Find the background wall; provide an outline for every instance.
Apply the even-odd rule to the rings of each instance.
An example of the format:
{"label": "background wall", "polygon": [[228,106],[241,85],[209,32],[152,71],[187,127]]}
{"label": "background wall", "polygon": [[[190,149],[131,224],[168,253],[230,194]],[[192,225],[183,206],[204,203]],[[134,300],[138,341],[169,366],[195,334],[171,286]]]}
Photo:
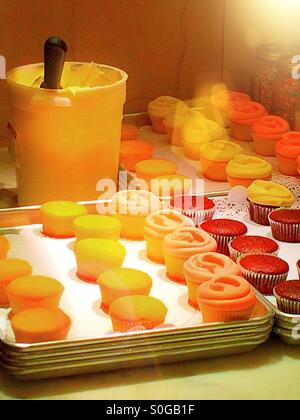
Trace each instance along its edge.
{"label": "background wall", "polygon": [[[167,94],[187,99],[193,97],[196,91],[203,91],[209,82],[220,81],[222,77],[224,10],[225,0],[46,0],[0,0],[0,54],[6,56],[8,69],[21,65],[42,61],[43,57],[43,43],[48,36],[56,34],[65,39],[69,46],[68,60],[95,61],[121,67],[129,73],[127,112],[137,112],[145,110],[149,101],[157,96]],[[7,96],[5,81],[0,81],[0,137],[5,135],[5,126],[7,118]]]}

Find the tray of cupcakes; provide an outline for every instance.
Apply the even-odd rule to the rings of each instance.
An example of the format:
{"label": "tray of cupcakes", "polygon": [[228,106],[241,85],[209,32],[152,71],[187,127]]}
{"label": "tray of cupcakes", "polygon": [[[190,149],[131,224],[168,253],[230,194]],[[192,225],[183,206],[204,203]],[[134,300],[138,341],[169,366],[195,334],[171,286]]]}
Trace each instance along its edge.
{"label": "tray of cupcakes", "polygon": [[[17,378],[26,380],[70,375],[137,366],[235,354],[249,351],[268,340],[273,324],[273,309],[266,299],[242,277],[239,265],[230,258],[227,243],[231,239],[245,234],[248,229],[247,224],[233,219],[226,228],[221,220],[217,236],[209,223],[224,217],[224,201],[229,209],[234,205],[225,197],[212,199],[196,196],[186,198],[190,208],[176,208],[177,200],[167,206],[152,193],[142,190],[118,192],[110,202],[86,203],[56,202],[46,203],[40,208],[0,211],[1,232],[0,241],[1,258],[0,263],[0,328],[1,332],[0,357],[2,367]],[[226,233],[226,240],[220,242],[221,233]]]}

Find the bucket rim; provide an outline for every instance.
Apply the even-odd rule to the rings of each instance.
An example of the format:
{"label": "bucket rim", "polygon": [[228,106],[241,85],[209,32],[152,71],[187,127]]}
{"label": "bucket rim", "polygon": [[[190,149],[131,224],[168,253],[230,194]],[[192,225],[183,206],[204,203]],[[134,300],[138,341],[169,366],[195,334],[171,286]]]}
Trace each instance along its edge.
{"label": "bucket rim", "polygon": [[[118,81],[109,85],[105,86],[87,87],[80,88],[78,92],[82,93],[87,91],[90,92],[94,92],[102,90],[106,90],[120,86],[127,82],[129,76],[125,71],[119,68],[109,65],[102,64],[98,63],[95,63],[96,65],[119,72],[122,78]],[[11,74],[18,70],[26,69],[30,67],[37,67],[44,66],[43,62],[38,63],[34,63],[16,67],[8,71],[6,76],[6,80],[8,84],[16,87],[37,91],[42,88],[37,87],[29,86],[22,84],[16,82],[10,79]],[[43,89],[46,91],[54,93],[63,93],[70,92],[72,88],[66,88],[64,89]],[[81,65],[85,64],[89,64],[89,62],[73,61],[66,61],[69,63]]]}

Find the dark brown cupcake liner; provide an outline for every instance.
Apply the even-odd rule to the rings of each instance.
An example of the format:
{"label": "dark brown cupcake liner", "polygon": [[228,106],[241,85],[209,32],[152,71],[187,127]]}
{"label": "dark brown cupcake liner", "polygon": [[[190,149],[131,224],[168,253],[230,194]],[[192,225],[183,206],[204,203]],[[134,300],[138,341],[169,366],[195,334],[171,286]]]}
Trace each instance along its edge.
{"label": "dark brown cupcake liner", "polygon": [[190,218],[191,219],[192,219],[196,226],[207,220],[212,220],[214,215],[216,211],[215,207],[211,209],[205,210],[186,210],[180,209],[173,207],[174,210],[179,212],[185,216]]}
{"label": "dark brown cupcake liner", "polygon": [[218,245],[217,252],[218,252],[227,256],[231,255],[230,254],[229,245],[237,236],[223,236],[215,234],[210,233],[208,232],[211,237],[215,239]]}
{"label": "dark brown cupcake liner", "polygon": [[271,213],[278,208],[277,207],[271,206],[260,205],[252,202],[248,199],[248,207],[250,218],[250,219],[256,223],[261,225],[268,226],[270,225],[269,218],[270,213]]}

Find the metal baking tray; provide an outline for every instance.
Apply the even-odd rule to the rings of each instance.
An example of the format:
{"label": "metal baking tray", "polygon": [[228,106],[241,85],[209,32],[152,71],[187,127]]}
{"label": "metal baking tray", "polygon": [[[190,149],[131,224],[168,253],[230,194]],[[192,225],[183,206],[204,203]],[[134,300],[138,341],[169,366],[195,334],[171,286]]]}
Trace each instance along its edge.
{"label": "metal baking tray", "polygon": [[[35,379],[101,371],[134,366],[142,366],[150,364],[164,363],[197,358],[212,357],[249,351],[268,340],[272,329],[273,319],[273,309],[263,297],[258,296],[262,310],[262,315],[245,322],[238,322],[227,324],[200,324],[198,320],[195,325],[187,323],[171,330],[160,330],[131,334],[104,335],[75,338],[74,336],[63,342],[41,343],[30,345],[16,344],[10,336],[4,335],[0,341],[0,358],[2,367],[8,372],[21,379]],[[0,210],[0,234],[9,234],[16,238],[20,236],[22,232],[33,232],[31,228],[38,234],[39,225],[39,206],[6,210]],[[27,242],[21,242],[15,251],[13,256],[21,256],[28,255],[25,247],[32,243],[31,239]],[[84,203],[89,209],[90,213],[95,213],[97,202]],[[185,286],[171,285],[176,289]],[[88,288],[89,285],[82,284]]]}

